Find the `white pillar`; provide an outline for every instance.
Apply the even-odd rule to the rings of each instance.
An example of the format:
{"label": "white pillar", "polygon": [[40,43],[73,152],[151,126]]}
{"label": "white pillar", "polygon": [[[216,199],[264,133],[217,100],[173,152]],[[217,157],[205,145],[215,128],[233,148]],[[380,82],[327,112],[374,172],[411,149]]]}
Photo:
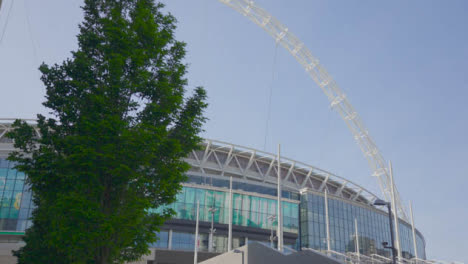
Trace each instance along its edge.
{"label": "white pillar", "polygon": [[393,173],[392,165],[391,161],[389,161],[390,179],[391,180],[390,187],[391,187],[392,209],[394,218],[395,228],[395,245],[392,245],[396,248],[397,252],[397,256],[399,260],[400,258],[401,260],[402,256],[400,244],[399,223],[398,218],[398,213],[396,204],[395,187]]}
{"label": "white pillar", "polygon": [[[244,264],[248,264],[248,255],[249,253],[248,248],[248,244],[246,244],[245,250],[243,256],[244,254],[244,258],[243,262]],[[248,239],[246,236],[246,240],[248,243]]]}
{"label": "white pillar", "polygon": [[356,217],[354,220],[355,224],[355,237],[356,249],[356,253],[358,257],[359,260],[360,256],[360,247],[359,242],[358,225]]}
{"label": "white pillar", "polygon": [[233,201],[232,196],[232,176],[230,176],[229,194],[228,217],[228,252],[232,250],[232,205]]}
{"label": "white pillar", "polygon": [[211,227],[209,235],[208,247],[208,251],[211,252],[213,251],[214,238],[214,234],[216,230],[214,228],[214,215],[217,210],[219,210],[214,207],[211,207],[208,211],[210,212],[211,216]]}
{"label": "white pillar", "polygon": [[278,250],[283,253],[283,231],[282,206],[281,201],[282,196],[281,181],[281,167],[280,148],[280,144],[278,144],[278,170],[277,189],[278,202],[277,210],[278,208],[277,217],[278,215],[277,220],[278,225],[277,229],[278,243]]}
{"label": "white pillar", "polygon": [[168,249],[171,250],[172,248],[172,238],[173,232],[171,228],[168,233]]}
{"label": "white pillar", "polygon": [[268,218],[268,222],[270,223],[270,246],[273,250],[274,246],[274,238],[273,227],[273,223],[276,218],[276,216],[272,215],[271,214]]}
{"label": "white pillar", "polygon": [[196,224],[195,237],[194,254],[194,264],[197,264],[198,245],[198,241],[199,223],[199,202],[197,199],[197,203],[196,220]]}
{"label": "white pillar", "polygon": [[327,250],[327,254],[331,251],[330,238],[329,220],[328,205],[328,191],[329,190],[325,189],[325,196],[324,200],[325,202],[325,210],[326,234]]}
{"label": "white pillar", "polygon": [[410,206],[411,222],[412,228],[413,242],[415,258],[418,259],[418,253],[417,248],[416,235],[415,230],[414,219],[412,205],[411,200],[409,204]]}
{"label": "white pillar", "polygon": [[209,236],[208,240],[209,238],[208,245],[208,252],[212,252],[213,250],[213,233],[211,232],[210,231]]}

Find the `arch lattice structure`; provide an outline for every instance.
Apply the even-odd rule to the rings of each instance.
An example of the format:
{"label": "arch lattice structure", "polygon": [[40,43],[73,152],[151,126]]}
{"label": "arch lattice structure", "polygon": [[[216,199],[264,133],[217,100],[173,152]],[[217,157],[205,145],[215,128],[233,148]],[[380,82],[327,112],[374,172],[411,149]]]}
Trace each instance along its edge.
{"label": "arch lattice structure", "polygon": [[[345,94],[338,86],[331,76],[300,40],[286,27],[265,10],[255,5],[253,1],[243,0],[218,0],[248,18],[263,29],[288,51],[303,67],[316,84],[320,87],[327,97],[332,107],[337,111],[348,127],[367,160],[372,171],[372,176],[376,177],[381,190],[384,196],[387,201],[392,201],[390,170],[387,164],[363,123],[357,112],[347,99]],[[395,187],[395,193],[396,207],[401,218],[408,220],[406,211],[400,199],[400,196]]]}

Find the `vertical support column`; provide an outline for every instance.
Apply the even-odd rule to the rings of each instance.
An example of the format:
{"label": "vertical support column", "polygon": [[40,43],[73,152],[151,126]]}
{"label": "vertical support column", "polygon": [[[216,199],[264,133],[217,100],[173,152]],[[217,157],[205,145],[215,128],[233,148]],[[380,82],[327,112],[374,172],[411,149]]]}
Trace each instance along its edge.
{"label": "vertical support column", "polygon": [[300,202],[298,206],[298,216],[299,224],[298,229],[299,237],[299,251],[302,251],[302,229],[301,225],[302,221],[301,216],[301,210],[302,196],[300,193]]}
{"label": "vertical support column", "polygon": [[358,225],[356,217],[354,220],[355,224],[355,239],[356,249],[356,253],[358,257],[358,260],[360,260],[360,247],[359,242]]}
{"label": "vertical support column", "polygon": [[[248,249],[248,244],[246,244],[245,251],[243,255],[244,258],[243,261],[244,264],[248,264],[248,256],[249,252]],[[248,238],[246,236],[246,242],[248,242]]]}
{"label": "vertical support column", "polygon": [[397,253],[395,247],[394,230],[393,225],[393,221],[392,216],[393,216],[390,202],[387,202],[386,204],[388,211],[389,222],[390,228],[391,245],[392,255],[392,263],[395,264],[397,263],[396,258],[397,260]]}
{"label": "vertical support column", "polygon": [[418,259],[418,253],[417,248],[416,235],[415,230],[414,219],[412,205],[411,201],[410,200],[409,207],[410,205],[411,222],[412,228],[413,242],[415,258]]}
{"label": "vertical support column", "polygon": [[232,208],[233,210],[232,205],[233,201],[232,196],[232,176],[230,176],[229,195],[229,202],[228,211],[229,209],[228,216],[228,249],[227,247],[228,252],[232,250]]}
{"label": "vertical support column", "polygon": [[329,219],[328,204],[328,190],[326,187],[325,192],[325,196],[324,200],[325,204],[325,214],[326,234],[327,250],[327,254],[329,254],[331,250],[330,239]]}
{"label": "vertical support column", "polygon": [[173,231],[171,228],[168,233],[168,249],[171,250],[172,248],[172,239]]}
{"label": "vertical support column", "polygon": [[274,229],[271,229],[270,242],[270,246],[273,250],[274,246],[273,231],[273,230]]}
{"label": "vertical support column", "polygon": [[398,260],[402,258],[402,256],[400,244],[399,223],[398,218],[398,213],[396,203],[395,187],[393,173],[392,165],[391,161],[389,161],[390,178],[391,182],[390,185],[391,188],[392,206],[393,213],[395,226],[395,233],[396,237],[395,241],[395,245],[391,245],[396,248],[397,252]]}
{"label": "vertical support column", "polygon": [[277,221],[278,225],[277,229],[278,243],[278,251],[283,252],[283,223],[281,197],[282,199],[281,178],[281,167],[280,148],[280,144],[278,144],[278,170],[277,193],[278,197],[277,208],[278,209],[277,216]]}
{"label": "vertical support column", "polygon": [[199,202],[197,199],[197,203],[196,220],[195,238],[194,253],[194,264],[197,264],[198,246],[198,242],[199,224]]}
{"label": "vertical support column", "polygon": [[208,250],[209,252],[213,252],[214,242],[214,234],[216,230],[214,227],[214,215],[217,210],[218,212],[218,209],[214,207],[212,207],[208,210],[211,214],[211,226],[209,236],[208,246]]}
{"label": "vertical support column", "polygon": [[272,215],[271,214],[268,218],[268,221],[270,225],[270,246],[273,250],[274,246],[274,242],[273,229],[273,224],[274,220],[276,217]]}
{"label": "vertical support column", "polygon": [[212,252],[213,250],[213,233],[211,232],[209,233],[208,244],[208,252]]}

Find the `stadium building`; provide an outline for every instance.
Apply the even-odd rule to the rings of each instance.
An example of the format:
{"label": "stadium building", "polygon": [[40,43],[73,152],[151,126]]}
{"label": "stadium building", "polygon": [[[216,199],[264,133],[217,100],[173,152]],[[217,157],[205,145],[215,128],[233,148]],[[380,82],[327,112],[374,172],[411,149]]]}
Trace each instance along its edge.
{"label": "stadium building", "polygon": [[[232,200],[232,249],[237,248],[254,241],[275,247],[277,242],[277,199],[278,164],[276,155],[253,149],[213,140],[205,140],[202,150],[192,152],[186,160],[192,167],[187,173],[188,179],[174,204],[170,205],[176,212],[174,218],[166,222],[159,234],[160,240],[151,246],[153,255],[149,257],[148,263],[183,263],[187,260],[174,261],[174,255],[192,259],[195,243],[195,226],[197,202],[199,200],[199,261],[203,260],[228,250],[229,224],[229,201]],[[390,242],[389,216],[383,209],[372,205],[378,197],[362,187],[346,179],[316,167],[286,158],[280,158],[282,220],[284,247],[287,252],[307,248],[345,258],[356,256],[365,259],[371,259],[376,263],[387,263],[390,259],[391,251],[383,247],[382,242]],[[5,159],[13,149],[11,140],[5,137],[5,133],[10,129],[11,120],[2,120],[0,126],[0,262],[7,263],[12,259],[11,250],[19,247],[25,231],[31,224],[29,218],[34,207],[31,201],[31,193],[25,183],[27,175],[14,169],[14,165]],[[425,240],[422,234],[408,222],[399,218],[399,241],[401,256],[406,259],[425,259]],[[229,186],[232,178],[232,190]]]}

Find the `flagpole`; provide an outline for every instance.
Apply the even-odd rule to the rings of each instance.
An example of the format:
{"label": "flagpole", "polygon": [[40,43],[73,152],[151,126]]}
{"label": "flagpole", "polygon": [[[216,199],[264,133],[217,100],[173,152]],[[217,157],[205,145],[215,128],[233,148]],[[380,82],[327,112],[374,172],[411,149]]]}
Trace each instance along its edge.
{"label": "flagpole", "polygon": [[197,204],[196,219],[196,224],[195,237],[194,254],[194,264],[196,264],[198,263],[197,259],[198,255],[198,245],[199,221],[199,200],[197,200]]}
{"label": "flagpole", "polygon": [[355,237],[356,249],[356,253],[359,261],[360,259],[360,247],[359,242],[358,225],[356,217],[354,220],[355,224]]}
{"label": "flagpole", "polygon": [[413,238],[414,254],[415,258],[418,259],[418,253],[417,248],[416,235],[415,231],[414,218],[412,205],[411,200],[409,204],[410,206],[411,221],[412,231]]}
{"label": "flagpole", "polygon": [[395,236],[396,238],[395,245],[391,245],[397,250],[398,260],[402,259],[402,255],[400,241],[399,227],[398,214],[396,202],[395,186],[393,174],[393,170],[391,161],[389,161],[390,180],[391,188],[392,207],[394,219],[395,227]]}
{"label": "flagpole", "polygon": [[278,203],[277,221],[278,225],[277,229],[278,243],[278,250],[283,253],[283,226],[282,211],[281,196],[282,198],[281,181],[281,167],[280,148],[280,144],[278,144],[278,177],[277,189]]}
{"label": "flagpole", "polygon": [[327,254],[330,254],[331,250],[330,237],[329,218],[328,205],[328,190],[326,187],[325,192],[324,200],[325,204],[325,214],[326,234],[327,252]]}
{"label": "flagpole", "polygon": [[228,218],[229,216],[228,223],[228,252],[232,250],[232,176],[230,176],[229,193],[229,202],[228,211],[229,209]]}

